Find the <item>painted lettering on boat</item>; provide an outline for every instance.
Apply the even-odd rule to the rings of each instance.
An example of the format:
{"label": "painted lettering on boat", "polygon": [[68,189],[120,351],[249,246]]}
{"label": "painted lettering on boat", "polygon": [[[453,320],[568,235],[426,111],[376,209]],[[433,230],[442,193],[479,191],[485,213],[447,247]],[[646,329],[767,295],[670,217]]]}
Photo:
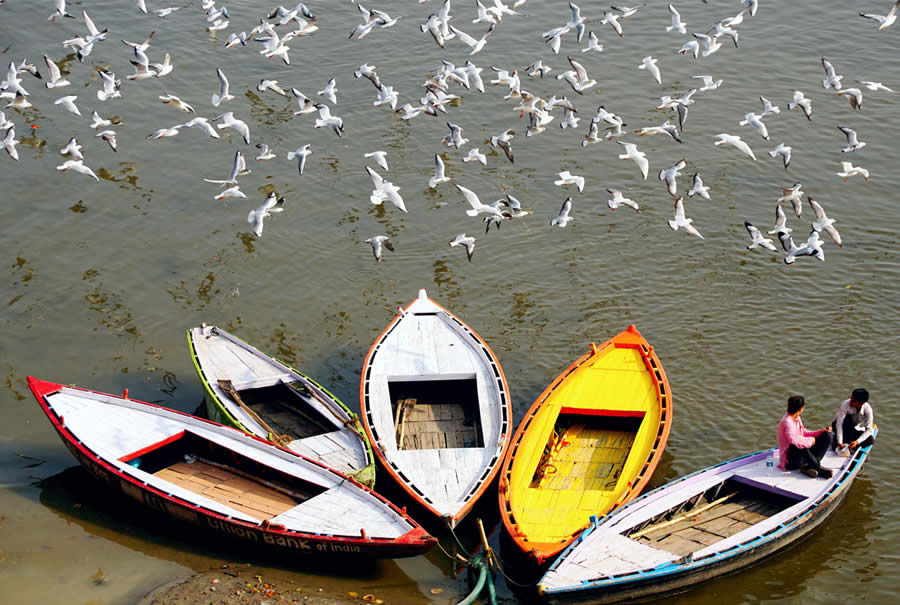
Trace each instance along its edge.
{"label": "painted lettering on boat", "polygon": [[340,552],[357,553],[361,550],[358,546],[352,545],[347,545],[337,544],[331,543],[333,544],[318,544],[317,546],[318,550],[323,551]]}
{"label": "painted lettering on boat", "polygon": [[235,526],[212,517],[206,517],[208,525],[215,529],[234,536],[246,539],[251,541],[258,542],[259,540],[257,533],[243,528],[239,526]]}
{"label": "painted lettering on boat", "polygon": [[272,544],[282,547],[296,549],[311,550],[312,548],[307,540],[296,539],[294,538],[276,535],[267,534],[263,534],[264,541],[268,544]]}

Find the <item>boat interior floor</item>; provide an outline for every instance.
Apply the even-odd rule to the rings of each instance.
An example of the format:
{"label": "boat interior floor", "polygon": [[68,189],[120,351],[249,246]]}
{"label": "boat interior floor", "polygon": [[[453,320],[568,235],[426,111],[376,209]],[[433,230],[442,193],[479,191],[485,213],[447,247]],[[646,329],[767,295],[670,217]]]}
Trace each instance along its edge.
{"label": "boat interior floor", "polygon": [[240,390],[241,401],[267,422],[272,431],[290,436],[294,439],[302,439],[319,435],[335,430],[334,425],[325,419],[303,399],[304,393],[308,393],[301,382],[287,384],[281,383],[267,387]]}
{"label": "boat interior floor", "polygon": [[180,462],[156,472],[155,476],[249,515],[264,520],[277,516],[297,506],[301,501],[284,493],[221,468],[197,460],[191,464]]}
{"label": "boat interior floor", "polygon": [[631,536],[639,542],[675,554],[683,556],[697,551],[735,534],[783,510],[787,504],[771,499],[761,498],[754,494],[738,491],[723,498],[717,503],[701,498],[692,508],[698,511],[693,514],[689,511],[685,513],[673,515],[670,520],[663,519]]}
{"label": "boat interior floor", "polygon": [[478,447],[479,436],[473,412],[467,413],[466,407],[461,404],[449,403],[430,404],[426,403],[416,403],[415,400],[408,399],[398,402],[397,438],[400,450],[412,450]]}
{"label": "boat interior floor", "polygon": [[627,430],[613,430],[577,423],[568,427],[555,442],[549,453],[539,467],[531,487],[549,490],[570,490],[581,491],[588,490],[611,491],[615,488],[635,438],[635,432]]}

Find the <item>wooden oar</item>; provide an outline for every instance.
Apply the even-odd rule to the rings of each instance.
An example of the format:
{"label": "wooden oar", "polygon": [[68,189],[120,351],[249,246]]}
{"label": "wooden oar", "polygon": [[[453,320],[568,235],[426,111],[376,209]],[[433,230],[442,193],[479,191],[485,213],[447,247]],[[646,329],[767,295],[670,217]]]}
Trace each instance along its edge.
{"label": "wooden oar", "polygon": [[728,500],[735,496],[739,492],[732,492],[732,493],[700,507],[692,510],[684,514],[661,524],[649,527],[628,536],[631,539],[635,539],[652,532],[667,527],[696,515]]}
{"label": "wooden oar", "polygon": [[258,423],[267,434],[272,436],[270,440],[276,441],[281,445],[285,446],[293,439],[287,435],[280,435],[273,430],[259,415],[246,404],[242,400],[238,392],[234,387],[230,380],[220,379],[218,383],[225,393],[231,397],[254,421]]}

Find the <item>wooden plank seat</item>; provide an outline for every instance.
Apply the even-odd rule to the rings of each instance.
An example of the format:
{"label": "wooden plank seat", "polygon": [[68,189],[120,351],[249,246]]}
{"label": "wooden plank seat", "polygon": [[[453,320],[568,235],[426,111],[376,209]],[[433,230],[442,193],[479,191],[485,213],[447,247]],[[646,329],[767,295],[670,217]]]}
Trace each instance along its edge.
{"label": "wooden plank seat", "polygon": [[210,499],[262,520],[277,516],[297,506],[301,502],[285,493],[258,483],[224,469],[213,466],[200,461],[189,464],[181,461],[153,474],[174,484],[202,495]]}

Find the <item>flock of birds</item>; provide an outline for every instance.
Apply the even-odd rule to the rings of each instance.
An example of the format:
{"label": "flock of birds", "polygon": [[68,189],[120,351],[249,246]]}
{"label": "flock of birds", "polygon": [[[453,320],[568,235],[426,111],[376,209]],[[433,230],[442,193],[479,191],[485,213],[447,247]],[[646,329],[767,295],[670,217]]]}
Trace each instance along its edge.
{"label": "flock of birds", "polygon": [[[540,58],[521,69],[489,65],[492,80],[481,76],[486,70],[472,61],[511,19],[526,19],[522,0],[509,4],[501,0],[445,0],[417,26],[442,49],[454,43],[468,50],[469,59],[461,66],[444,59],[421,84],[424,93],[417,101],[400,102],[400,92],[381,80],[374,65],[362,64],[353,73],[354,78],[368,80],[376,91],[373,106],[388,106],[397,121],[444,115],[447,131],[441,142],[445,152],[434,154],[434,171],[425,189],[436,189],[451,181],[468,206],[467,216],[482,218],[486,234],[506,222],[533,214],[512,193],[486,204],[477,193],[446,174],[445,157],[468,146],[461,163],[515,162],[513,143],[519,129],[508,128],[486,139],[487,154],[469,140],[451,113],[469,93],[485,94],[486,82],[505,91],[503,99],[526,122],[524,137],[540,135],[557,118],[561,130],[578,128],[581,112],[566,95],[569,89],[581,99],[598,84],[589,72],[590,59],[607,48],[589,25],[594,24],[616,37],[624,38],[630,20],[659,19],[661,34],[688,38],[675,52],[699,62],[731,44],[738,49],[741,32],[760,9],[758,0],[737,0],[732,15],[691,30],[674,5],[668,4],[668,18],[644,4],[613,7],[590,19],[572,1],[556,26],[541,34],[549,53],[558,54],[564,41],[580,45],[559,71]],[[82,62],[109,47],[109,28],[99,29],[86,11],[71,15],[66,0],[54,0],[49,21],[80,23],[79,34],[59,41],[69,55],[59,62],[43,53],[44,70],[27,61],[10,62],[0,88],[0,97],[10,100],[0,115],[0,145],[12,160],[18,160],[16,125],[11,114],[30,122],[32,76],[53,92],[73,84],[71,61]],[[630,138],[663,134],[680,145],[693,98],[720,88],[724,81],[702,73],[695,88],[662,96],[656,109],[669,117],[662,123],[628,131],[624,118],[600,104],[579,144],[583,147],[614,140],[622,146],[617,159],[634,161],[641,179],[650,177],[650,158]],[[822,232],[840,247],[842,238],[820,203],[802,191],[800,182],[783,189],[775,204],[775,223],[766,233],[779,239],[787,265],[803,255],[824,260]],[[289,9],[279,5],[260,17],[257,25],[245,31],[230,31],[222,47],[228,49],[258,44],[259,55],[290,65],[292,48],[320,29],[319,18],[302,2]],[[191,118],[146,135],[148,140],[179,136],[186,129],[196,129],[213,139],[221,139],[223,131],[230,130],[247,146],[252,144],[251,125],[240,117],[225,69],[215,68],[218,84],[208,103],[219,115],[207,118],[173,92],[165,91],[157,99]],[[275,79],[262,78],[255,88],[260,95],[278,95],[298,104],[294,116],[317,114],[312,127],[330,130],[337,138],[345,135],[345,123],[338,114],[340,72],[309,98],[296,87],[283,86]],[[134,71],[124,77],[127,81],[158,80],[176,69],[170,53],[156,52],[154,30],[141,42],[122,40]],[[858,80],[860,87],[845,87],[840,69],[822,56],[823,89],[848,102],[852,110],[862,110],[864,93],[889,94],[894,91],[878,81]],[[390,172],[387,152],[378,149],[363,155],[378,167],[365,166],[373,187],[369,198],[372,204],[389,202],[401,212],[408,212],[400,187],[384,176]],[[657,176],[674,202],[674,215],[667,225],[704,239],[685,209],[685,195],[679,195],[679,179],[688,162],[682,160],[659,170]],[[396,25],[402,18],[356,3],[360,18],[347,37],[359,40]],[[223,179],[204,179],[221,187],[214,199],[246,198],[237,179],[249,172],[243,149],[236,151],[229,174]],[[767,121],[782,108],[761,96],[761,111],[747,111],[739,124],[749,136],[771,141]],[[56,168],[62,172],[71,171],[101,180],[86,162],[83,145],[74,135],[60,151],[65,160]],[[265,219],[285,209],[285,198],[274,191],[246,217],[256,237],[262,237]],[[89,68],[99,76],[96,100],[104,104],[123,96],[122,79],[107,66]],[[212,0],[198,1],[206,31],[215,32],[231,28],[229,10]],[[130,0],[138,12],[165,20],[191,14],[200,22],[194,3],[148,9],[147,0]],[[104,118],[96,108],[91,114],[90,129],[114,152],[118,151],[116,129],[124,121]],[[784,209],[788,201],[798,219],[807,205],[814,217],[808,237],[799,245],[794,242]],[[758,160],[747,140],[724,131],[716,136],[715,146],[730,146],[752,161]],[[590,175],[578,175],[563,169],[553,184],[583,193]],[[777,251],[777,246],[749,221],[744,222],[751,241],[746,248]],[[71,93],[51,100],[61,109],[80,117],[87,99]],[[626,206],[640,213],[640,205],[621,189],[607,188],[610,210]],[[660,86],[666,80],[658,58],[647,54],[635,67],[646,72]],[[573,221],[573,196],[567,196],[549,226],[563,228]],[[899,0],[884,14],[858,13],[884,30],[896,22]],[[313,147],[306,143],[285,154],[302,176]],[[528,90],[554,71],[560,93],[545,98]],[[798,89],[786,107],[813,119],[812,100]],[[855,153],[866,145],[852,128],[838,123],[837,128],[846,138],[845,153]],[[700,173],[694,171],[686,198],[713,198]],[[394,250],[394,242],[384,234],[367,239],[377,262],[384,260],[383,249]],[[448,244],[465,250],[471,262],[477,238],[460,232]],[[789,168],[793,148],[781,141],[767,154]],[[838,175],[846,180],[858,175],[868,181],[870,172],[845,160]],[[265,142],[256,142],[256,162],[273,160],[281,153]],[[476,25],[483,33],[471,34]],[[0,0],[1,6],[16,0]]]}

